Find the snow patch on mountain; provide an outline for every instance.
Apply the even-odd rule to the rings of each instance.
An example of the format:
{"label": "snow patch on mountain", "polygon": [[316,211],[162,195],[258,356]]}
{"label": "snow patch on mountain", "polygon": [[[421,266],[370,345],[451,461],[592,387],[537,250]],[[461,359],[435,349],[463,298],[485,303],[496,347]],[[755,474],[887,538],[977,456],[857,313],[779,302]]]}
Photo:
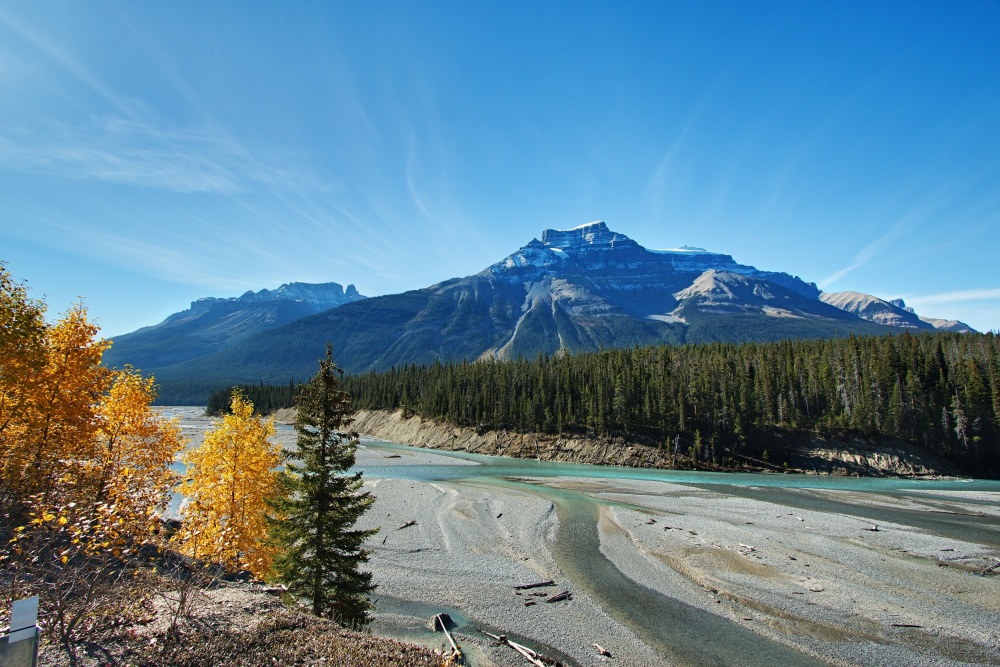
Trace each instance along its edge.
{"label": "snow patch on mountain", "polygon": [[596,248],[604,248],[611,249],[625,247],[641,248],[636,242],[624,235],[611,231],[603,221],[596,221],[567,230],[547,229],[543,231],[541,243],[551,248],[571,251]]}
{"label": "snow patch on mountain", "polygon": [[680,316],[671,313],[669,314],[656,314],[648,315],[646,319],[663,322],[669,324],[687,324],[687,320]]}
{"label": "snow patch on mountain", "polygon": [[711,270],[762,278],[810,298],[817,298],[820,292],[816,286],[784,273],[764,271],[738,263],[730,256],[687,245],[665,250],[648,250],[623,234],[610,230],[604,221],[595,221],[566,230],[545,229],[540,240],[534,239],[521,249],[486,269],[481,274],[516,283],[539,280],[548,275],[584,274],[602,281],[617,290],[647,289],[657,284],[676,285],[678,274],[698,275]]}

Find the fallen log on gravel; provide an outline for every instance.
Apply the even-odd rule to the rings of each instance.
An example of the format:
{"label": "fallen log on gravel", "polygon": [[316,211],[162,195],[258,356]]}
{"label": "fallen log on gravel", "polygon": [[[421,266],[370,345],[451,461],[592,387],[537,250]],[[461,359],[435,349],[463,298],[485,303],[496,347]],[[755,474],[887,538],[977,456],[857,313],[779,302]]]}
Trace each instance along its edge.
{"label": "fallen log on gravel", "polygon": [[[551,667],[547,663],[542,660],[543,657],[535,651],[521,644],[512,641],[505,635],[496,635],[483,630],[479,630],[484,634],[493,639],[499,644],[504,644],[510,647],[519,653],[535,667]],[[557,660],[555,664],[561,664]]]}
{"label": "fallen log on gravel", "polygon": [[610,651],[609,651],[598,644],[594,643],[593,645],[597,650],[600,655],[608,657],[613,657]]}
{"label": "fallen log on gravel", "polygon": [[452,647],[453,651],[451,657],[454,662],[459,663],[462,661],[463,655],[459,646],[455,641],[448,629],[451,619],[447,614],[437,614],[434,619],[434,626],[441,628]]}

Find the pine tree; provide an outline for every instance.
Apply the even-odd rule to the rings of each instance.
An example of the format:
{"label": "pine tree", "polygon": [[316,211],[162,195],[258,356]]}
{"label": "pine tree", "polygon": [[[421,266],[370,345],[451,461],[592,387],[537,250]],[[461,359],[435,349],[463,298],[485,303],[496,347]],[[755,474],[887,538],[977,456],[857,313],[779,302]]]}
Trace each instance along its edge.
{"label": "pine tree", "polygon": [[340,370],[333,361],[329,344],[317,375],[301,389],[298,399],[296,423],[297,449],[294,458],[301,462],[301,468],[290,466],[290,479],[293,495],[279,506],[284,520],[274,525],[273,536],[283,551],[276,561],[277,572],[294,596],[309,599],[314,615],[330,618],[348,627],[359,627],[369,623],[372,605],[367,596],[375,589],[370,573],[358,569],[370,556],[362,544],[378,530],[355,529],[355,523],[375,500],[369,492],[361,492],[361,473],[345,474],[354,465],[358,434],[346,430],[350,424],[350,395],[340,389]]}

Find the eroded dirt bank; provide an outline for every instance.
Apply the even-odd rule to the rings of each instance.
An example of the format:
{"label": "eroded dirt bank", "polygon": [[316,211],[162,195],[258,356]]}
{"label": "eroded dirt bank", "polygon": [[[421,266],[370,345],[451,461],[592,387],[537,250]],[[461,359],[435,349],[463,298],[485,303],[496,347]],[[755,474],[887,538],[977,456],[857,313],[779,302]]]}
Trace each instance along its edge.
{"label": "eroded dirt bank", "polygon": [[[541,434],[523,434],[506,431],[482,431],[417,416],[405,417],[402,411],[361,410],[356,413],[352,427],[361,434],[410,445],[446,450],[564,462],[655,468],[692,467],[684,455],[675,459],[667,447],[657,448],[617,438],[595,438]],[[874,444],[861,440],[834,443],[812,435],[801,444],[781,447],[787,453],[770,456],[768,461],[747,457],[740,458],[744,470],[783,470],[787,462],[789,470],[822,474],[924,476],[954,476],[962,474],[955,466],[901,443],[893,444]],[[699,462],[698,468],[713,469],[712,464]]]}

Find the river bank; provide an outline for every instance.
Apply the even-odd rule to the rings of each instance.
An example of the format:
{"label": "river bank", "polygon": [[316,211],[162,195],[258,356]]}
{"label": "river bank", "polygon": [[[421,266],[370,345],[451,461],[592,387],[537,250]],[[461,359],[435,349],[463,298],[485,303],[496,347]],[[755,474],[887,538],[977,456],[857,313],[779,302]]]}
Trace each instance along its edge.
{"label": "river bank", "polygon": [[[437,449],[553,461],[667,469],[692,467],[685,456],[677,457],[666,448],[657,448],[618,438],[599,438],[516,433],[505,431],[480,431],[414,415],[407,417],[402,411],[360,410],[355,414],[352,428],[360,433],[395,442]],[[962,473],[956,466],[903,443],[873,443],[858,439],[837,441],[810,435],[795,445],[781,445],[787,454],[767,461],[757,458],[741,457],[741,469],[756,471],[792,471],[813,474],[920,477],[925,476],[958,476]],[[702,469],[722,469],[705,461],[697,465]]]}
{"label": "river bank", "polygon": [[[361,523],[383,529],[369,544],[378,592],[375,632],[432,643],[442,641],[421,628],[431,614],[446,610],[457,618],[459,639],[486,665],[524,665],[510,649],[491,646],[477,628],[506,633],[573,664],[666,665],[752,664],[941,665],[995,664],[1000,646],[1000,580],[977,573],[1000,560],[1000,492],[911,492],[894,497],[840,490],[766,490],[747,487],[733,494],[724,486],[701,487],[648,480],[555,478],[481,479],[481,466],[434,452],[367,443],[357,457],[368,487],[378,499]],[[959,518],[985,525],[985,543],[961,539],[942,526],[920,527],[924,516]],[[518,583],[554,580],[545,591],[570,590],[573,599],[549,604],[514,588]],[[419,479],[430,467],[450,466],[440,480]],[[607,648],[615,658],[601,658],[593,644]]]}

